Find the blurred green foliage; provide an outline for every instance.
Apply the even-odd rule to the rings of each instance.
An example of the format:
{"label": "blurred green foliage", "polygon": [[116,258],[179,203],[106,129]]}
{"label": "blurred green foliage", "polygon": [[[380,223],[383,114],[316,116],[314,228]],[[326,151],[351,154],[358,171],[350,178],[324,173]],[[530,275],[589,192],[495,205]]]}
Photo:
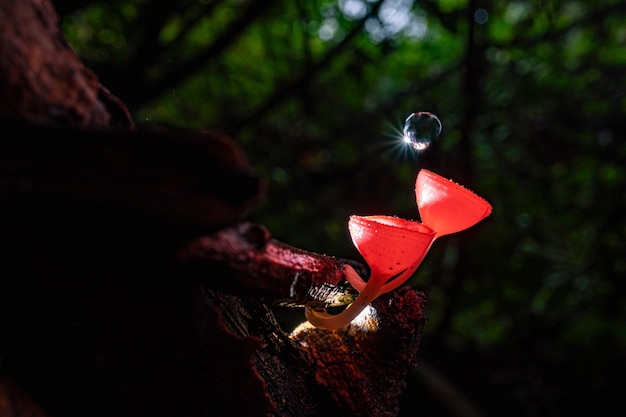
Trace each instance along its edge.
{"label": "blurred green foliage", "polygon": [[[488,414],[561,416],[574,410],[580,412],[619,400],[618,386],[611,381],[626,372],[626,214],[626,116],[626,24],[626,3],[618,1],[533,0],[508,2],[445,0],[339,0],[273,1],[218,0],[162,2],[152,0],[98,1],[76,10],[59,2],[64,33],[79,55],[109,89],[128,104],[137,123],[224,130],[240,144],[254,168],[268,180],[267,198],[250,213],[250,219],[265,224],[279,240],[312,251],[360,260],[346,229],[349,214],[386,214],[417,219],[413,188],[418,169],[427,167],[468,187],[494,204],[493,215],[470,230],[437,241],[411,283],[428,295],[430,320],[420,357],[436,365]],[[403,147],[399,135],[404,119],[415,110],[437,113],[444,126],[439,141],[420,156]],[[444,415],[424,407],[419,415]]]}

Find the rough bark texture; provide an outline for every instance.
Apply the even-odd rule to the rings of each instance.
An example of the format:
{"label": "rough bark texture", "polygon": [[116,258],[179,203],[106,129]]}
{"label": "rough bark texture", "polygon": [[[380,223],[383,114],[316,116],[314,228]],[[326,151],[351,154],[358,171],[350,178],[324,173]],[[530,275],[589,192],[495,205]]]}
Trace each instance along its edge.
{"label": "rough bark texture", "polygon": [[125,105],[100,84],[96,75],[79,61],[60,31],[59,19],[52,4],[48,0],[6,1],[1,2],[0,13],[0,71],[2,78],[0,85],[0,114],[34,122],[55,123],[72,126],[105,127],[121,126],[130,127],[133,123]]}
{"label": "rough bark texture", "polygon": [[395,416],[407,373],[415,364],[422,328],[426,320],[424,295],[405,287],[373,302],[374,314],[364,323],[356,322],[341,331],[323,331],[304,324],[289,334],[280,327],[272,312],[272,305],[343,304],[355,294],[342,275],[342,264],[349,263],[364,275],[368,272],[358,262],[307,252],[275,240],[263,226],[245,222],[247,212],[263,195],[263,180],[256,175],[235,143],[220,133],[153,128],[136,129],[125,106],[98,83],[97,77],[81,64],[61,36],[53,7],[45,0],[0,1],[0,214],[0,253],[3,261],[0,282],[0,416],[134,416],[317,416],[322,415]]}

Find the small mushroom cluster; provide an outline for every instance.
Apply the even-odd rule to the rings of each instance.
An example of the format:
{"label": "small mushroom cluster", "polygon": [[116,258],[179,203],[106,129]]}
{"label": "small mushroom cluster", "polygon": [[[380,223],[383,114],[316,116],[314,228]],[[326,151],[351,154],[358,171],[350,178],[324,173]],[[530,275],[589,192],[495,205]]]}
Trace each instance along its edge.
{"label": "small mushroom cluster", "polygon": [[370,276],[366,283],[351,266],[345,264],[345,275],[350,284],[359,292],[358,297],[341,313],[334,315],[327,312],[306,308],[305,313],[307,320],[316,327],[333,330],[347,326],[376,298],[380,295],[396,289],[412,276],[426,255],[432,244],[438,237],[462,231],[474,225],[491,214],[492,206],[484,199],[460,185],[428,170],[423,169],[418,172],[415,188],[417,206],[422,222],[408,220],[392,216],[380,215],[364,216],[352,215],[349,219],[348,226],[352,241],[370,268]]}

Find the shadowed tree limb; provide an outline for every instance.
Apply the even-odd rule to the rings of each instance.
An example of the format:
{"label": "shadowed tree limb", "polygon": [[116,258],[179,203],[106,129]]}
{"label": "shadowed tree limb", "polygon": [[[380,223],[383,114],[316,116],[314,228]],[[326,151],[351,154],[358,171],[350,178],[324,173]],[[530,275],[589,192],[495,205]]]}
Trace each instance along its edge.
{"label": "shadowed tree limb", "polygon": [[367,14],[359,20],[345,37],[333,47],[326,52],[318,61],[308,64],[305,70],[295,74],[292,78],[281,83],[281,84],[271,96],[267,98],[261,106],[246,117],[238,121],[235,126],[228,127],[229,132],[234,134],[248,124],[263,117],[266,113],[285,100],[292,96],[294,92],[302,91],[303,87],[309,83],[311,83],[313,78],[322,70],[328,66],[330,62],[346,50],[347,47],[351,44],[355,37],[361,33],[367,20],[378,13],[383,1],[378,1],[371,6]]}
{"label": "shadowed tree limb", "polygon": [[[16,134],[4,136],[0,144],[1,251],[4,271],[19,271],[19,275],[6,274],[0,285],[1,372],[32,396],[46,413],[80,415],[89,404],[106,402],[108,406],[91,413],[133,415],[140,409],[155,416],[166,415],[184,403],[188,415],[204,415],[206,409],[223,408],[226,415],[254,415],[295,416],[337,414],[371,416],[395,416],[406,376],[415,363],[422,328],[426,320],[424,296],[408,287],[382,297],[373,304],[376,312],[367,326],[357,323],[335,333],[304,326],[289,336],[276,323],[269,307],[277,301],[299,305],[314,302],[327,303],[332,294],[351,294],[341,273],[344,262],[359,268],[358,263],[298,249],[273,239],[263,226],[241,222],[250,203],[258,197],[259,179],[250,174],[234,146],[223,137],[178,130],[93,131],[52,128],[1,120],[4,127]],[[65,375],[65,384],[59,384],[54,375]],[[226,177],[234,188],[220,187]],[[61,392],[73,392],[74,401]]]}
{"label": "shadowed tree limb", "polygon": [[269,0],[265,1],[250,1],[248,5],[228,27],[225,31],[206,48],[200,53],[190,60],[173,67],[167,72],[161,75],[157,80],[141,89],[136,90],[137,95],[127,97],[127,101],[137,104],[146,103],[156,98],[166,90],[176,85],[183,79],[200,70],[210,61],[217,58],[220,54],[234,43],[245,30],[249,28],[250,24],[260,17],[271,8],[276,0]]}
{"label": "shadowed tree limb", "polygon": [[264,180],[256,175],[235,143],[223,133],[154,127],[136,129],[125,108],[72,53],[57,29],[58,19],[49,2],[42,0],[15,2],[0,0],[0,52],[0,69],[0,127],[0,250],[3,270],[0,291],[0,410],[20,416],[144,416],[314,416],[324,415],[395,416],[408,371],[414,366],[425,318],[424,295],[407,287],[380,297],[366,323],[355,322],[341,331],[329,332],[302,325],[292,335],[283,332],[269,309],[274,302],[329,304],[329,294],[351,295],[340,271],[347,262],[367,274],[358,263],[309,252],[275,241],[263,226],[245,223],[246,212],[263,196]]}

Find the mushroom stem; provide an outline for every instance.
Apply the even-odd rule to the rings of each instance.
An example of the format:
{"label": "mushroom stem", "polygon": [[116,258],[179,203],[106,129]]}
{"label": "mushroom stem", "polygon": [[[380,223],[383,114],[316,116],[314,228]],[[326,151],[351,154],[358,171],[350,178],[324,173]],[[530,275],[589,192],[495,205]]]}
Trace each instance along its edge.
{"label": "mushroom stem", "polygon": [[378,295],[383,283],[380,279],[370,279],[353,303],[348,306],[345,310],[338,314],[334,315],[325,312],[315,311],[309,307],[305,308],[305,316],[308,321],[316,327],[331,330],[335,330],[349,325]]}
{"label": "mushroom stem", "polygon": [[491,214],[492,208],[488,202],[471,191],[456,183],[423,168],[418,174],[415,187],[416,203],[423,222],[407,220],[396,217],[380,215],[366,216],[350,215],[348,226],[353,242],[371,269],[370,277],[366,283],[350,265],[344,265],[344,277],[360,294],[343,312],[333,315],[326,312],[305,308],[306,319],[316,327],[334,330],[346,326],[359,315],[366,306],[380,295],[396,289],[410,278],[424,259],[433,243],[438,237],[467,229]]}
{"label": "mushroom stem", "polygon": [[367,284],[354,269],[351,265],[344,265],[343,267],[344,271],[344,275],[346,279],[357,291],[362,292]]}

